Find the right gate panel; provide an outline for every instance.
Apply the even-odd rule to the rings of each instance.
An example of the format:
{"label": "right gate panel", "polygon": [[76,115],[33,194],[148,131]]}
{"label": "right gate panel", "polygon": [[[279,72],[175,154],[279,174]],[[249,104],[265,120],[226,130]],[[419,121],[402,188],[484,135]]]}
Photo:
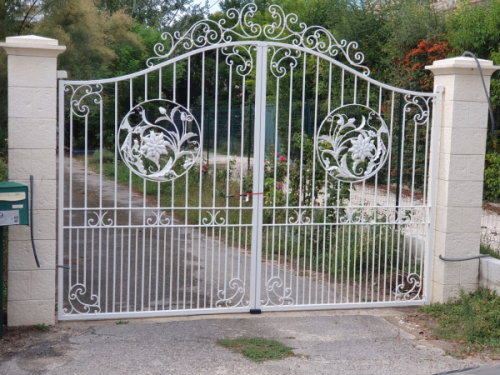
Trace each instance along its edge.
{"label": "right gate panel", "polygon": [[265,122],[274,124],[274,138],[267,147],[264,171],[264,189],[261,300],[263,310],[344,306],[424,303],[423,281],[427,247],[426,237],[430,227],[430,205],[428,201],[430,158],[431,109],[434,94],[409,92],[382,85],[360,73],[356,74],[321,54],[310,54],[303,50],[278,46],[268,48],[269,67],[267,87],[268,104],[274,107]]}

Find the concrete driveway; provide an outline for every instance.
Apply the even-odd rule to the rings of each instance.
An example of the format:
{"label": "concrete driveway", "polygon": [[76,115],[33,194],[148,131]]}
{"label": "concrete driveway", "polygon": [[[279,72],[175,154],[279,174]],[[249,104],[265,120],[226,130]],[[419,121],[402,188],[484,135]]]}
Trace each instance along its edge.
{"label": "concrete driveway", "polygon": [[[119,324],[115,321],[79,322],[62,322],[48,332],[39,333],[42,338],[36,343],[17,352],[4,355],[0,361],[0,374],[240,374],[405,374],[433,374],[472,367],[478,364],[474,361],[453,359],[431,341],[408,333],[409,324],[404,322],[404,317],[415,310],[411,309],[343,310],[312,312],[267,313],[260,315],[241,314],[195,317],[179,317],[130,320],[128,324]],[[263,337],[278,340],[294,348],[299,357],[291,357],[284,360],[255,363],[216,344],[218,338]]]}

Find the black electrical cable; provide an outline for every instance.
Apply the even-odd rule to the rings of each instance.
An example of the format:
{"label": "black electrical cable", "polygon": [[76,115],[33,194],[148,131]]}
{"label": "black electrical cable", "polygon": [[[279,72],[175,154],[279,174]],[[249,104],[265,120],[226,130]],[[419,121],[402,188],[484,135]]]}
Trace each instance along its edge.
{"label": "black electrical cable", "polygon": [[491,123],[491,136],[494,136],[495,128],[494,116],[490,98],[487,90],[482,70],[481,66],[478,59],[477,58],[474,54],[468,51],[465,51],[463,55],[464,57],[469,56],[475,59],[477,66],[478,66],[482,82],[486,97],[488,101],[489,111]]}
{"label": "black electrical cable", "polygon": [[40,268],[40,264],[38,259],[34,241],[33,222],[33,200],[34,180],[33,175],[30,175],[30,220],[31,240],[32,246],[35,259],[38,268]]}
{"label": "black electrical cable", "polygon": [[471,260],[476,259],[491,257],[490,255],[480,255],[472,257],[466,258],[457,258],[451,259],[442,257],[442,255],[439,255],[439,259],[450,262],[458,262]]}

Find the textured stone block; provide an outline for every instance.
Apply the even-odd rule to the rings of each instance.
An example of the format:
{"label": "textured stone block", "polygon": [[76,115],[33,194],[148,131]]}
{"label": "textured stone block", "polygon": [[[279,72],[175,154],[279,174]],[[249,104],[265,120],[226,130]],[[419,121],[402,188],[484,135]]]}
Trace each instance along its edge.
{"label": "textured stone block", "polygon": [[461,287],[457,285],[444,285],[437,282],[433,281],[432,290],[432,294],[431,303],[445,303],[450,301],[459,297],[460,293]]}
{"label": "textured stone block", "polygon": [[[34,239],[37,240],[56,240],[56,210],[34,210],[33,213]],[[11,226],[9,229],[9,240],[15,241],[30,240],[31,236],[29,226]]]}
{"label": "textured stone block", "polygon": [[436,204],[449,207],[480,207],[482,203],[483,181],[470,181],[464,180],[460,181],[452,180],[440,180],[438,193],[436,199]]}
{"label": "textured stone block", "polygon": [[8,271],[8,279],[9,283],[8,288],[8,301],[21,301],[30,300],[31,271]]}
{"label": "textured stone block", "polygon": [[457,207],[447,207],[436,205],[436,215],[435,230],[447,233],[475,233],[480,234],[481,219],[482,213],[482,207],[476,207],[465,208]]}
{"label": "textured stone block", "polygon": [[440,152],[449,154],[462,155],[484,155],[486,148],[486,134],[487,136],[486,128],[482,129],[474,128],[443,128],[442,130],[440,142]]}
{"label": "textured stone block", "polygon": [[8,326],[36,325],[38,324],[55,325],[55,300],[31,300],[29,301],[9,301],[8,306]]}
{"label": "textured stone block", "polygon": [[491,289],[493,289],[500,293],[500,260],[492,258],[481,258],[480,261],[480,265],[479,282],[481,286]]}
{"label": "textured stone block", "polygon": [[37,270],[31,271],[31,276],[30,299],[33,300],[44,300],[55,299],[55,269],[51,270]]}
{"label": "textured stone block", "polygon": [[479,255],[480,235],[479,233],[468,233],[458,232],[446,233],[439,231],[435,231],[434,240],[434,254],[437,258],[440,255],[447,258],[465,258]]}
{"label": "textured stone block", "polygon": [[442,180],[469,181],[483,181],[484,173],[484,155],[464,155],[448,154],[442,153],[439,158],[440,158],[438,174],[438,178]]}
{"label": "textured stone block", "polygon": [[477,286],[479,282],[479,259],[467,260],[469,261],[460,262],[460,285],[467,285],[474,284]]}
{"label": "textured stone block", "polygon": [[15,117],[9,119],[9,149],[49,149],[56,150],[57,128],[57,123],[56,119],[35,119],[29,118]]}
{"label": "textured stone block", "polygon": [[57,85],[56,71],[57,73],[57,60],[53,58],[49,57],[23,56],[11,55],[8,58],[9,79],[8,83],[10,87],[50,87],[55,88]]}
{"label": "textured stone block", "polygon": [[9,87],[8,92],[9,118],[18,117],[27,118],[56,119],[57,97],[56,88],[37,88],[15,87]]}
{"label": "textured stone block", "polygon": [[30,175],[33,175],[35,180],[56,180],[56,154],[54,149],[32,149],[28,150],[24,149],[9,149],[9,179],[14,181],[29,180]]}
{"label": "textured stone block", "polygon": [[[31,241],[29,240],[22,241],[9,241],[9,250],[8,254],[9,260],[9,269],[15,271],[36,270],[38,269],[35,261]],[[56,240],[36,240],[35,243],[37,254],[40,264],[40,269],[54,270],[56,265]]]}
{"label": "textured stone block", "polygon": [[[442,124],[441,129],[453,127],[454,128],[470,128],[469,119],[470,121],[471,108],[470,103],[459,102],[455,101],[444,101],[442,107],[443,111],[442,116]],[[478,103],[478,105],[482,105],[484,107],[486,103]],[[485,128],[484,124],[481,128]],[[446,88],[445,92],[448,90]]]}
{"label": "textured stone block", "polygon": [[460,284],[460,274],[461,268],[459,262],[447,262],[442,260],[437,257],[434,257],[433,275],[432,279],[433,281],[443,285],[456,285]]}

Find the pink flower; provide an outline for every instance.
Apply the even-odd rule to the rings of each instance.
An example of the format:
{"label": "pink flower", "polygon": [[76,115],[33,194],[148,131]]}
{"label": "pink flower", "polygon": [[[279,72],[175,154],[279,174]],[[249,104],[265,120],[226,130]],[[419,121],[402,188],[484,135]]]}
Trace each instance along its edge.
{"label": "pink flower", "polygon": [[278,190],[282,190],[284,186],[282,182],[279,182],[276,187],[277,187]]}
{"label": "pink flower", "polygon": [[285,161],[285,157],[284,156],[280,156],[280,161],[283,162]]}
{"label": "pink flower", "polygon": [[264,163],[267,163],[267,159],[264,159]]}
{"label": "pink flower", "polygon": [[204,163],[202,167],[204,168],[202,169],[204,169],[208,168],[207,167],[206,163],[205,165]]}
{"label": "pink flower", "polygon": [[108,150],[112,149],[110,148],[112,147],[108,146]]}

